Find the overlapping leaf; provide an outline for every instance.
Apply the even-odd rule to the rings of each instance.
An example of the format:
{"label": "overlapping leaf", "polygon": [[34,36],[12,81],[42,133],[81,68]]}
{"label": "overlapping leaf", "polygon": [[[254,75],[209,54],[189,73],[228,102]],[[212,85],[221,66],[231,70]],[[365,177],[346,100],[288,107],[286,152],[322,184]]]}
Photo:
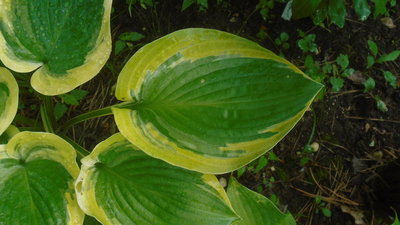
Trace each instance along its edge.
{"label": "overlapping leaf", "polygon": [[16,134],[20,132],[18,128],[12,125],[11,125],[2,133],[4,134],[0,134],[0,145],[7,144],[12,137],[16,135]]}
{"label": "overlapping leaf", "polygon": [[19,224],[30,225],[82,225],[84,216],[77,203],[74,188],[74,182],[79,173],[79,169],[75,160],[75,151],[69,144],[59,137],[53,134],[43,133],[22,132],[17,134],[9,141],[7,145],[0,145],[0,224],[5,225],[15,225]]}
{"label": "overlapping leaf", "polygon": [[181,167],[206,173],[222,173],[234,170],[248,163],[264,153],[282,139],[302,116],[321,87],[319,83],[314,82],[293,65],[255,43],[228,33],[207,29],[185,29],[168,35],[145,46],[134,55],[124,68],[119,77],[116,94],[118,99],[127,102],[126,108],[113,108],[116,122],[122,134],[141,149],[152,156]]}
{"label": "overlapping leaf", "polygon": [[0,135],[7,129],[12,122],[16,114],[18,106],[18,95],[19,91],[17,82],[11,73],[6,69],[0,66]]}
{"label": "overlapping leaf", "polygon": [[230,200],[234,209],[242,219],[234,224],[237,225],[296,225],[295,221],[291,214],[285,214],[280,211],[270,200],[263,196],[259,194],[248,189],[237,182],[235,178],[231,177],[227,193]]}
{"label": "overlapping leaf", "polygon": [[212,175],[205,175],[173,166],[158,159],[153,158],[139,150],[120,134],[116,134],[98,145],[91,154],[82,160],[82,169],[76,185],[76,189],[78,193],[78,201],[84,212],[96,218],[104,225],[125,224],[156,225],[210,225],[228,225],[238,218],[233,211],[227,198],[226,194],[216,178]]}
{"label": "overlapping leaf", "polygon": [[7,67],[18,72],[29,72],[35,70],[31,82],[33,87],[39,92],[46,95],[55,95],[65,93],[71,90],[94,77],[100,70],[108,58],[111,50],[110,24],[111,0],[42,0],[38,1],[26,0],[0,0],[0,59]]}

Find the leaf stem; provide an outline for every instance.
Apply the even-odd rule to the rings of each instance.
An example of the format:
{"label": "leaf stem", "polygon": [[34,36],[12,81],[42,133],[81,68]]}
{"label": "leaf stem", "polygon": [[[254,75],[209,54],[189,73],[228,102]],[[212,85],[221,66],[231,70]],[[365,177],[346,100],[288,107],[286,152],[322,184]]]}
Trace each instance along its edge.
{"label": "leaf stem", "polygon": [[97,109],[77,116],[69,120],[64,124],[61,127],[60,125],[60,129],[66,130],[71,127],[75,125],[88,120],[105,116],[113,114],[112,113],[112,109],[111,111],[112,106],[108,106],[108,107]]}
{"label": "leaf stem", "polygon": [[51,100],[49,97],[45,96],[43,96],[43,102],[40,106],[40,112],[42,120],[43,126],[46,132],[53,133],[54,133],[54,128],[55,126],[53,113],[52,109],[52,105]]}
{"label": "leaf stem", "polygon": [[77,153],[77,156],[78,160],[79,160],[86,156],[90,154],[90,151],[87,150],[70,138],[64,135],[61,135],[62,138],[72,145],[75,149]]}
{"label": "leaf stem", "polygon": [[106,107],[87,112],[77,116],[69,120],[56,131],[60,131],[62,128],[64,131],[71,127],[75,125],[91,119],[93,119],[105,116],[112,115],[112,108],[128,109],[135,110],[137,104],[138,106],[138,102],[134,101],[130,102],[125,102]]}

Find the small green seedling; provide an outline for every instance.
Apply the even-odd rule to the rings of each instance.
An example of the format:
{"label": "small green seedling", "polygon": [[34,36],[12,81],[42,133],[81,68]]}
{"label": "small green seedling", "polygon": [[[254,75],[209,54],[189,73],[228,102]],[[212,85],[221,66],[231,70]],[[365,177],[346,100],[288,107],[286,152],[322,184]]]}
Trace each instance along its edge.
{"label": "small green seedling", "polygon": [[398,87],[397,83],[397,79],[395,75],[389,71],[383,71],[384,77],[385,79],[393,88],[397,88]]}
{"label": "small green seedling", "polygon": [[378,48],[377,44],[373,41],[371,40],[369,40],[367,41],[368,47],[372,55],[369,54],[367,57],[367,69],[372,67],[374,64],[379,63],[387,62],[396,60],[400,55],[400,50],[395,50],[387,54],[381,55],[383,56],[378,57]]}
{"label": "small green seedling", "polygon": [[270,152],[265,155],[260,157],[257,161],[254,161],[248,165],[240,168],[241,169],[236,170],[237,174],[237,178],[240,178],[246,171],[250,171],[256,173],[260,172],[263,169],[267,166],[270,161],[281,161],[278,156],[274,153],[272,152]]}
{"label": "small green seedling", "polygon": [[68,110],[68,105],[74,106],[79,105],[79,101],[86,97],[88,93],[88,91],[80,89],[75,89],[69,93],[68,93],[61,95],[60,94],[61,102],[56,103],[54,107],[54,114],[56,121],[60,120]]}
{"label": "small green seedling", "polygon": [[[305,59],[305,61],[304,65],[306,69],[306,74],[307,74],[313,79],[319,82],[321,82],[323,83],[326,78],[326,73],[328,72],[325,72],[326,68],[326,66],[323,67],[321,71],[320,63],[318,61],[314,61],[314,59],[311,55],[307,55]],[[330,64],[326,64],[324,65],[329,65],[330,67]]]}
{"label": "small green seedling", "polygon": [[317,46],[315,42],[316,36],[315,34],[308,34],[303,38],[299,40],[298,41],[297,43],[299,48],[304,52],[317,52]]}
{"label": "small green seedling", "polygon": [[274,8],[274,0],[259,0],[259,2],[256,7],[256,9],[258,9],[263,20],[267,20],[269,16],[270,10]]}
{"label": "small green seedling", "polygon": [[143,34],[136,32],[125,32],[121,34],[118,39],[115,43],[114,52],[115,55],[118,55],[124,50],[128,47],[128,48],[132,49],[134,46],[132,42],[136,42],[139,41],[145,37]]}
{"label": "small green seedling", "polygon": [[347,77],[351,75],[354,71],[354,69],[350,68],[349,65],[350,64],[349,59],[347,54],[341,54],[337,57],[336,62],[336,64],[331,64],[331,66],[325,68],[326,71],[333,74],[333,77],[330,78],[330,83],[332,86],[332,90],[333,92],[337,92],[341,90],[344,85],[344,81],[342,77]]}
{"label": "small green seedling", "polygon": [[364,91],[365,93],[370,91],[375,88],[376,85],[375,80],[371,77],[370,77],[363,83],[364,85]]}
{"label": "small green seedling", "polygon": [[342,78],[338,77],[331,77],[330,79],[330,83],[332,86],[332,90],[333,92],[337,92],[341,90],[341,89],[344,85],[344,80]]}
{"label": "small green seedling", "polygon": [[289,40],[289,36],[287,32],[283,32],[281,33],[280,33],[279,37],[274,40],[274,41],[276,45],[281,47],[286,50],[287,49],[290,47],[289,43],[287,41]]}
{"label": "small green seedling", "polygon": [[379,110],[383,112],[387,112],[388,110],[388,109],[385,102],[381,100],[381,98],[379,96],[375,96],[376,105]]}
{"label": "small green seedling", "polygon": [[331,217],[332,216],[332,212],[331,211],[328,207],[326,202],[324,202],[320,196],[316,196],[315,198],[315,202],[317,206],[316,211],[317,215],[320,212],[322,212],[323,215],[327,217]]}

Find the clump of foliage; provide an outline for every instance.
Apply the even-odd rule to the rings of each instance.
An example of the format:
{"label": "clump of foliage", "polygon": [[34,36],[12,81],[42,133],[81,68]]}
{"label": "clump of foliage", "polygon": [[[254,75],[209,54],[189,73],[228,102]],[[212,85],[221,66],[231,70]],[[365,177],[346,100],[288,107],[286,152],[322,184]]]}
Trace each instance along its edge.
{"label": "clump of foliage", "polygon": [[[0,224],[11,225],[17,224],[82,225],[87,214],[103,224],[260,224],[296,224],[291,215],[280,212],[270,200],[244,187],[231,177],[227,193],[214,175],[234,171],[263,155],[285,136],[301,118],[322,86],[287,61],[255,43],[232,34],[210,29],[190,28],[174,32],[144,46],[132,56],[119,75],[115,95],[120,103],[79,115],[67,121],[61,120],[69,107],[74,108],[89,92],[75,88],[93,78],[105,64],[111,52],[110,16],[112,0],[65,1],[61,2],[25,1],[24,3],[0,0],[5,9],[0,22],[0,58],[5,66],[17,72],[33,72],[31,84],[41,102],[40,113],[43,130],[37,132],[25,127],[21,133],[12,125],[18,106],[19,88],[13,74],[5,68],[0,68],[0,100],[5,103],[0,106],[0,178],[0,204],[1,208]],[[85,120],[114,114],[115,121],[120,131],[100,143],[90,152],[65,135],[70,127]],[[127,32],[118,37],[115,55],[144,36],[137,33]],[[36,23],[43,18],[65,18],[64,26],[46,20],[42,23]],[[255,170],[259,171],[267,165],[266,157],[261,157]],[[145,7],[150,6],[152,1],[126,1],[130,6],[139,2]],[[268,160],[277,160],[271,153]],[[29,202],[19,203],[22,197]],[[282,35],[282,44],[286,41]],[[77,158],[81,160],[78,167]]]}
{"label": "clump of foliage", "polygon": [[323,25],[324,21],[327,20],[331,23],[335,24],[342,28],[345,24],[345,20],[348,10],[353,9],[362,21],[366,20],[371,14],[371,8],[374,8],[373,17],[376,18],[382,15],[387,16],[390,10],[390,9],[396,5],[396,0],[386,1],[388,0],[378,0],[372,1],[373,5],[366,0],[354,0],[352,5],[348,6],[345,0],[334,0],[330,1],[318,0],[290,0],[287,4],[283,16],[286,19],[299,19],[307,17],[311,17],[316,25]]}

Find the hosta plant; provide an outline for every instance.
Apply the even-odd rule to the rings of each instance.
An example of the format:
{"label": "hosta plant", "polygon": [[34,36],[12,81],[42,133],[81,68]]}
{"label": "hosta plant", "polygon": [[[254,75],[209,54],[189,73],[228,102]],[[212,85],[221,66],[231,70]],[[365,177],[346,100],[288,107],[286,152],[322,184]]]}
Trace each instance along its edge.
{"label": "hosta plant", "polygon": [[[46,131],[60,131],[61,138],[55,134],[29,131],[19,132],[14,126],[7,129],[14,118],[18,101],[18,87],[11,73],[4,68],[0,69],[0,193],[0,224],[9,225],[22,224],[45,225],[78,225],[84,222],[84,212],[104,224],[194,225],[265,224],[295,224],[290,214],[283,214],[266,198],[247,189],[232,178],[227,194],[214,175],[233,171],[251,162],[271,148],[287,134],[304,114],[321,87],[293,65],[253,42],[231,34],[215,30],[193,28],[174,32],[143,47],[129,61],[120,74],[116,88],[116,96],[121,103],[75,117],[60,127],[53,127],[54,116],[47,109],[49,98],[44,98],[41,113],[43,125]],[[110,52],[109,28],[110,0],[77,0],[55,1],[0,0],[0,58],[6,66],[16,71],[25,72],[34,70],[31,83],[36,90],[46,95],[55,95],[69,91],[94,76],[104,64]],[[113,113],[120,132],[97,145],[91,153],[64,135],[66,130],[78,122]],[[77,155],[84,156],[79,169],[76,159]],[[53,23],[53,17],[62,24]]]}
{"label": "hosta plant", "polygon": [[11,72],[4,68],[0,67],[0,137],[3,133],[9,126],[12,122],[17,111],[18,105],[19,91],[17,82],[11,73]]}
{"label": "hosta plant", "polygon": [[23,0],[0,0],[0,60],[9,68],[18,72],[29,72],[34,71],[31,81],[33,88],[44,95],[56,95],[65,93],[71,90],[94,77],[104,65],[109,56],[111,49],[110,20],[111,0],[73,0],[57,1],[43,0],[39,1]]}
{"label": "hosta plant", "polygon": [[149,155],[166,161],[174,165],[201,172],[218,174],[233,171],[247,164],[261,155],[271,148],[289,132],[305,112],[322,85],[313,81],[293,65],[255,43],[228,33],[207,29],[185,29],[168,35],[145,46],[134,55],[123,69],[119,77],[116,89],[116,97],[127,104],[112,108],[118,128],[125,137]]}

